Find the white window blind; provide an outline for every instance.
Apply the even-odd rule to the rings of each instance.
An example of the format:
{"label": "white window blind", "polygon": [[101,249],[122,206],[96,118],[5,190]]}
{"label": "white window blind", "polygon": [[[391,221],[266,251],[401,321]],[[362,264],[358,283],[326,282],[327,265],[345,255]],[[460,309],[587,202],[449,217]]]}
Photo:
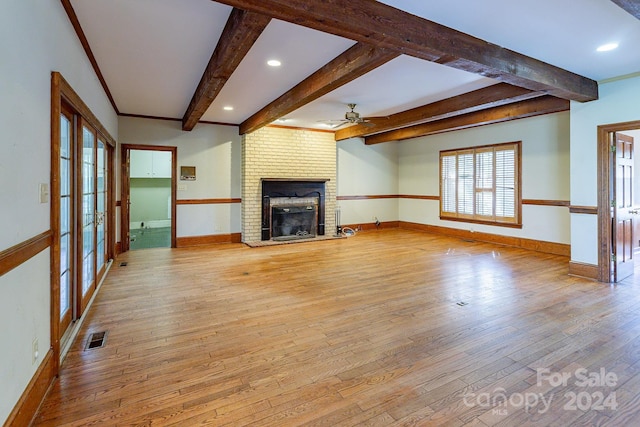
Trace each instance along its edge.
{"label": "white window blind", "polygon": [[519,224],[519,176],[520,142],[452,151],[444,151],[440,153],[441,180],[441,206],[440,213],[441,217],[487,222]]}

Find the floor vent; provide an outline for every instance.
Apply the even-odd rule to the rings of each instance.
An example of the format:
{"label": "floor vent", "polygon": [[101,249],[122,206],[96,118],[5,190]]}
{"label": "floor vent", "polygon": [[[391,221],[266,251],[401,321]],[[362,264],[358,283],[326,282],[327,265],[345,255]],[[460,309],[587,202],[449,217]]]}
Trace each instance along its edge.
{"label": "floor vent", "polygon": [[465,306],[469,304],[466,302],[461,301],[456,303],[458,306]]}
{"label": "floor vent", "polygon": [[100,348],[104,346],[106,342],[106,331],[102,331],[102,332],[93,333],[90,335],[86,345],[85,350],[95,349],[96,348]]}
{"label": "floor vent", "polygon": [[128,264],[128,262],[122,262],[118,265],[121,267],[126,267]]}

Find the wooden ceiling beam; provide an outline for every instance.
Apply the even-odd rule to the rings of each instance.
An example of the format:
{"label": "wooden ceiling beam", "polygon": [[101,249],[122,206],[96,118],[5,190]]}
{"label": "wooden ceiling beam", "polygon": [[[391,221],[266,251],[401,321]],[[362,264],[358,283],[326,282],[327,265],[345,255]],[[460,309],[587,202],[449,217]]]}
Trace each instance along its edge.
{"label": "wooden ceiling beam", "polygon": [[234,8],[231,13],[216,47],[185,113],[182,120],[182,128],[186,131],[192,130],[220,92],[222,88],[263,31],[271,20],[270,16]]}
{"label": "wooden ceiling beam", "polygon": [[240,134],[250,133],[326,94],[399,56],[397,52],[393,50],[378,48],[361,43],[357,43],[322,67],[307,78],[263,108],[242,123],[239,130]]}
{"label": "wooden ceiling beam", "polygon": [[354,137],[362,137],[423,123],[435,121],[485,109],[513,103],[528,99],[539,97],[545,94],[503,83],[498,84],[446,99],[405,111],[393,114],[386,118],[372,118],[368,124],[359,124],[339,130],[335,133],[335,139],[338,141]]}
{"label": "wooden ceiling beam", "polygon": [[569,110],[569,101],[551,96],[545,96],[496,107],[436,121],[417,125],[392,131],[376,134],[365,138],[365,144],[369,145],[392,141],[396,141],[419,137],[451,131],[504,122],[523,118]]}
{"label": "wooden ceiling beam", "polygon": [[487,42],[469,35],[373,0],[214,0],[221,3],[271,16],[275,18],[383,48],[394,49],[400,53],[447,65],[459,69],[492,78],[537,92],[543,92],[561,98],[578,101],[590,101],[598,98],[598,87],[596,81]]}
{"label": "wooden ceiling beam", "polygon": [[616,4],[629,13],[638,19],[640,19],[640,3],[636,0],[611,0]]}

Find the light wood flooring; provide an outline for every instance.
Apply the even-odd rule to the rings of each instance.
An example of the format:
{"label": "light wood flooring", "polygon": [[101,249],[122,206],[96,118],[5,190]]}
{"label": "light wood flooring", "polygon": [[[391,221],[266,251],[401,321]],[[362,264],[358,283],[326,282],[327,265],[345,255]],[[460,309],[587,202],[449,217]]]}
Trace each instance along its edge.
{"label": "light wood flooring", "polygon": [[[415,426],[419,425],[472,426],[539,426],[640,425],[640,285],[631,280],[613,286],[568,276],[568,258],[398,229],[363,232],[345,239],[258,248],[237,244],[178,249],[153,249],[125,253],[117,259],[35,422],[39,426]],[[105,347],[84,351],[89,333],[107,330]],[[581,378],[605,373],[608,384],[584,385]],[[566,384],[551,384],[564,374]]]}

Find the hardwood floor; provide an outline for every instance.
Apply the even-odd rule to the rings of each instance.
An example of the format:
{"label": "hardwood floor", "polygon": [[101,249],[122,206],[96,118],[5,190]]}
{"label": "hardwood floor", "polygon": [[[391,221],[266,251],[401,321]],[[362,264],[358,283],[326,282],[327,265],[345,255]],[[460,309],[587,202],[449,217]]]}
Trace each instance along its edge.
{"label": "hardwood floor", "polygon": [[[62,371],[35,419],[38,426],[130,425],[293,426],[413,426],[417,425],[478,426],[538,426],[637,425],[640,409],[640,285],[631,280],[612,286],[568,276],[568,258],[402,230],[367,231],[350,238],[252,249],[240,244],[178,249],[153,249],[125,253],[117,259],[62,367]],[[105,347],[84,351],[90,333],[107,330]],[[607,382],[594,382],[603,371]]]}

